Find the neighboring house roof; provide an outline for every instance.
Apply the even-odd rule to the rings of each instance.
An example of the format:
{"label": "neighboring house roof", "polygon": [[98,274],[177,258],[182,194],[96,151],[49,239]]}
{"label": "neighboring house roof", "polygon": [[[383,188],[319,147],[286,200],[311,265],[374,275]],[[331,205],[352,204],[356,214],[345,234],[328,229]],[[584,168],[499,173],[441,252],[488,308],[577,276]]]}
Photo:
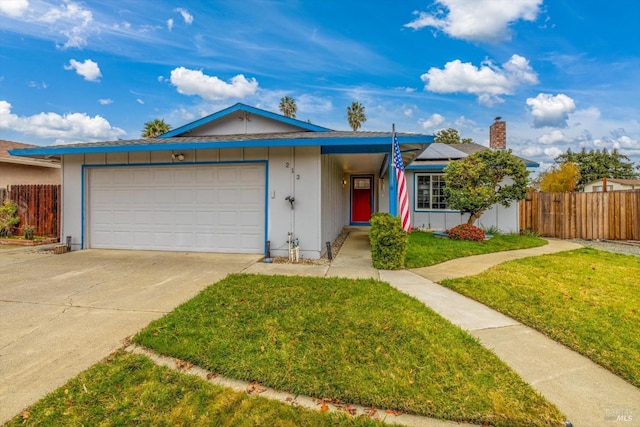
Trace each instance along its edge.
{"label": "neighboring house roof", "polygon": [[[640,186],[640,179],[626,179],[610,178],[606,178],[608,184],[609,183],[616,183],[625,186]],[[598,183],[603,183],[603,178],[596,180],[586,184],[587,185]]]}
{"label": "neighboring house roof", "polygon": [[[273,147],[296,146],[320,146],[322,154],[345,153],[383,153],[390,152],[393,132],[368,132],[336,131],[241,104],[237,104],[233,106],[173,130],[155,138],[111,141],[19,149],[10,150],[12,154],[33,157],[58,157],[62,155],[117,152],[182,150],[226,148]],[[293,130],[276,133],[254,133],[190,136],[185,136],[191,133],[201,133],[203,129],[211,129],[212,122],[225,120],[230,121],[239,110],[284,124],[286,128]],[[407,133],[397,133],[398,142],[402,145],[403,159],[407,165],[433,140],[433,136]]]}
{"label": "neighboring house roof", "polygon": [[60,162],[55,160],[34,159],[34,158],[16,156],[9,153],[10,149],[12,151],[16,149],[24,149],[37,148],[36,145],[27,144],[4,140],[0,140],[0,163],[8,163],[29,166],[52,168],[60,168]]}
{"label": "neighboring house roof", "polygon": [[[474,153],[490,149],[490,148],[482,145],[473,143],[455,144],[431,143],[408,167],[408,169],[440,169],[448,165],[450,161],[459,160],[465,158]],[[538,163],[519,157],[527,167],[539,167]]]}

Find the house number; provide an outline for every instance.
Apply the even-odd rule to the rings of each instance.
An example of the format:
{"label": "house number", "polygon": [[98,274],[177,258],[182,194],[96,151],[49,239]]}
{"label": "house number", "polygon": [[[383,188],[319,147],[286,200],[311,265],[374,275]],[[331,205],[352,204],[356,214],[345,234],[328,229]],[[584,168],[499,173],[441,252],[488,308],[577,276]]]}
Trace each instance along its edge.
{"label": "house number", "polygon": [[285,162],[285,168],[289,168],[290,167],[290,163],[289,162]]}
{"label": "house number", "polygon": [[300,175],[298,174],[296,174],[296,180],[300,180]]}

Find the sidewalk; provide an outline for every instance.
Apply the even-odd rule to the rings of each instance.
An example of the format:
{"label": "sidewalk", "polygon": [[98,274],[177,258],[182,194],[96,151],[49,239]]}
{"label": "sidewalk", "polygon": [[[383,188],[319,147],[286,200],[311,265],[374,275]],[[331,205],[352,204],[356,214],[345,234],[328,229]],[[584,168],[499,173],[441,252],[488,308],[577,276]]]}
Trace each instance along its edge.
{"label": "sidewalk", "polygon": [[615,419],[605,419],[618,411],[632,411],[633,419],[624,423],[625,426],[640,426],[640,390],[586,358],[530,328],[481,304],[437,284],[439,280],[477,274],[504,261],[580,248],[577,244],[559,240],[550,240],[548,245],[536,248],[481,255],[449,261],[435,266],[412,270],[378,271],[372,267],[367,233],[358,231],[350,234],[331,266],[281,265],[256,263],[243,272],[247,273],[334,276],[357,278],[377,278],[414,297],[454,324],[466,330],[500,358],[534,388],[559,408],[576,427],[616,425]]}

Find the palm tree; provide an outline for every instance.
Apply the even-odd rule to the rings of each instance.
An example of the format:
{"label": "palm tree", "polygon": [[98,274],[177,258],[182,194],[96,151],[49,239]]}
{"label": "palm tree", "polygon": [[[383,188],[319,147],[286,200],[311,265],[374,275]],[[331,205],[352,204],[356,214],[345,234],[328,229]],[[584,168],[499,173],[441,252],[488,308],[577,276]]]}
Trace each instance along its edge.
{"label": "palm tree", "polygon": [[284,96],[280,101],[279,108],[283,115],[287,117],[296,118],[297,106],[294,99],[288,96]]}
{"label": "palm tree", "polygon": [[163,119],[155,119],[152,121],[147,122],[143,125],[145,126],[141,136],[144,138],[154,138],[167,132],[171,129],[171,125],[167,124]]}
{"label": "palm tree", "polygon": [[362,123],[366,122],[365,107],[358,102],[353,101],[351,105],[347,107],[347,116],[349,124],[354,131],[356,131],[361,127]]}

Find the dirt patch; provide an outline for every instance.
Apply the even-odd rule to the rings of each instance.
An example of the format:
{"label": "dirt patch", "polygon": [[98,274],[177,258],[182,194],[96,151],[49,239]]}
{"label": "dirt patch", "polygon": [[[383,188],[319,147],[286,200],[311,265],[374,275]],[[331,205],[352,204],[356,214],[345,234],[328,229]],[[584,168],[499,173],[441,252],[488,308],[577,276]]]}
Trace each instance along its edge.
{"label": "dirt patch", "polygon": [[[344,242],[348,236],[350,232],[343,230],[341,233],[334,241],[331,245],[331,251],[334,259],[338,254]],[[326,252],[323,257],[319,259],[309,259],[301,258],[297,264],[310,265],[330,265],[331,261],[328,259],[328,255]],[[291,263],[287,257],[273,257],[273,263],[282,264],[287,264]]]}

